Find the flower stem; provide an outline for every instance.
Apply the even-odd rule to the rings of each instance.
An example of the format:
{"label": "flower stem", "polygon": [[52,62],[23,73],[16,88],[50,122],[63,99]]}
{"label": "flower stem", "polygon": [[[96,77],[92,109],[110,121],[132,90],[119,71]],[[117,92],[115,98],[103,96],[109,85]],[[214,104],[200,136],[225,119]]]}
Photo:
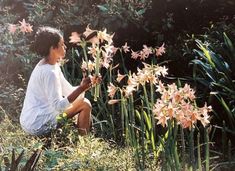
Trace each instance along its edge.
{"label": "flower stem", "polygon": [[[95,76],[99,76],[100,61],[100,52],[98,49],[97,56],[95,59]],[[98,84],[95,85],[94,102],[95,101],[97,101],[97,99],[99,96],[100,85]]]}
{"label": "flower stem", "polygon": [[[88,58],[86,50],[86,43],[84,40],[81,44],[81,46],[83,50],[83,54],[85,59],[86,65],[87,67],[88,65]],[[89,75],[90,75],[90,73],[88,69],[86,74]]]}

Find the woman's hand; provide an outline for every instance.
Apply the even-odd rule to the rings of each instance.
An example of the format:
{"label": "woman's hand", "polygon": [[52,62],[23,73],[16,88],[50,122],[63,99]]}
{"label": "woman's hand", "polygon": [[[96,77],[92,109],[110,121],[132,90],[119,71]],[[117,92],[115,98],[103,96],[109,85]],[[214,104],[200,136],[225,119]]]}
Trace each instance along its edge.
{"label": "woman's hand", "polygon": [[91,80],[92,86],[96,85],[97,84],[101,84],[99,83],[103,80],[102,79],[101,75],[97,75],[95,76],[89,76]]}
{"label": "woman's hand", "polygon": [[83,78],[80,84],[81,85],[77,87],[67,98],[70,103],[74,102],[75,99],[82,93],[90,88],[91,88],[92,85],[91,80],[89,77],[84,77],[86,78]]}
{"label": "woman's hand", "polygon": [[84,77],[81,82],[80,84],[80,88],[81,86],[84,90],[85,91],[86,91],[91,88],[91,87],[96,85],[97,84],[101,84],[99,83],[103,80],[102,79],[100,75],[98,76],[91,76],[91,75],[88,77]]}
{"label": "woman's hand", "polygon": [[84,77],[81,82],[80,84],[80,88],[81,86],[84,90],[85,91],[91,88],[92,86],[92,82],[90,78],[91,77]]}
{"label": "woman's hand", "polygon": [[101,81],[102,80],[100,75],[98,76],[94,76],[84,77],[81,82],[77,89],[76,89],[67,97],[69,102],[72,103],[82,92],[86,91],[92,87],[93,86],[100,83]]}

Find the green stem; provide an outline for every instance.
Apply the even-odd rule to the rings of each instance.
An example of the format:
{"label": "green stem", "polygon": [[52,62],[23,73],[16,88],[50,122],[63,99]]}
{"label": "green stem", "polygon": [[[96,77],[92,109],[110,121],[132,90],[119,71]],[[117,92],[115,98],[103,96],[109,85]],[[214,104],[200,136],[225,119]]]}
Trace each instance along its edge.
{"label": "green stem", "polygon": [[176,168],[176,170],[180,170],[181,165],[180,167],[179,157],[177,145],[177,141],[178,129],[178,125],[176,121],[177,120],[173,120],[172,125],[174,127],[173,132],[173,143],[172,141],[173,148],[174,152],[173,150],[175,164]]}
{"label": "green stem", "polygon": [[124,57],[123,59],[122,51],[121,53],[121,58],[123,67],[125,74],[128,74],[128,72],[125,66]]}
{"label": "green stem", "polygon": [[[96,59],[95,60],[95,65],[96,63],[95,70],[95,76],[98,76],[99,75],[100,67],[100,51],[98,50]],[[99,97],[100,86],[101,85],[97,84],[96,83],[95,88],[94,101],[97,101],[98,96]]]}
{"label": "green stem", "polygon": [[227,153],[226,154],[227,147],[227,141],[226,126],[225,121],[223,121],[222,136],[222,147],[223,157],[225,160]]}
{"label": "green stem", "polygon": [[134,116],[134,102],[133,95],[131,95],[129,99],[129,103],[128,107],[129,107],[130,118],[130,122],[131,128],[130,126],[131,130],[132,144],[135,148],[136,143],[135,145],[135,134],[134,127],[135,123]]}
{"label": "green stem", "polygon": [[[82,50],[83,48],[83,53],[85,60],[87,67],[88,65],[88,58],[86,50],[86,43],[84,40],[81,44]],[[90,75],[90,71],[88,69],[86,74],[89,75]]]}
{"label": "green stem", "polygon": [[[146,87],[147,86],[143,85],[144,94],[145,100],[145,102],[147,106],[148,115],[151,121],[151,127],[149,131],[150,131],[150,135],[151,143],[155,159],[156,157],[157,159],[157,153],[156,148],[155,139],[154,135],[156,135],[155,132],[155,119],[150,109],[152,108],[153,104],[153,97],[151,97],[151,103],[150,105],[148,98],[147,89],[146,91]],[[152,93],[153,88],[152,86],[151,93]],[[152,94],[151,96],[153,96]],[[151,105],[151,107],[149,106]]]}
{"label": "green stem", "polygon": [[[115,119],[115,110],[114,105],[111,105],[111,111],[110,118],[112,122],[111,121],[112,125],[112,127],[115,140],[116,139],[116,135],[115,128],[113,120],[114,117]],[[109,68],[109,74],[107,74],[108,76],[107,80],[108,78],[108,82],[112,82],[112,70],[113,69]],[[105,89],[105,93],[107,91],[104,85],[103,88]],[[108,99],[107,93],[106,95],[106,99]]]}
{"label": "green stem", "polygon": [[232,153],[231,155],[232,149],[231,141],[229,138],[228,145],[228,155],[229,167],[232,168],[232,163],[231,165],[232,157]]}
{"label": "green stem", "polygon": [[[152,83],[150,83],[150,87],[151,99],[151,110],[153,108],[154,104],[154,91],[155,93],[154,87]],[[156,135],[155,120],[155,118],[153,114],[151,114],[152,125],[153,129],[153,135]]]}
{"label": "green stem", "polygon": [[177,141],[175,141],[174,144],[174,157],[176,168],[177,171],[180,171],[180,167],[179,156],[177,148]]}
{"label": "green stem", "polygon": [[123,125],[125,137],[126,145],[129,146],[130,144],[130,134],[129,130],[130,130],[129,126],[128,111],[127,111],[125,98],[122,97],[121,101],[122,109],[123,117],[124,121],[124,125]]}
{"label": "green stem", "polygon": [[125,122],[125,129],[126,141],[127,145],[131,145],[130,141],[131,142],[131,140],[130,140],[131,134],[129,124],[128,111],[127,110],[125,101],[123,101],[124,116]]}
{"label": "green stem", "polygon": [[[147,132],[144,124],[144,111],[142,107],[141,110],[141,143],[142,157],[142,167],[146,166],[145,165],[145,132]],[[142,102],[142,106],[143,106],[143,102],[141,101]]]}
{"label": "green stem", "polygon": [[148,115],[150,115],[150,106],[148,98],[147,89],[146,91],[146,87],[147,86],[143,85],[144,95],[145,102],[147,106]]}
{"label": "green stem", "polygon": [[125,130],[124,117],[124,108],[123,104],[124,98],[121,94],[121,105],[120,103],[121,107],[121,117],[122,131],[123,131],[122,134],[123,136],[125,134]]}
{"label": "green stem", "polygon": [[197,138],[197,147],[198,161],[198,171],[202,171],[202,166],[201,159],[201,155],[200,142],[200,133],[198,133]]}
{"label": "green stem", "polygon": [[183,168],[181,169],[185,170],[185,144],[184,131],[182,127],[180,127],[181,136],[181,140],[182,152],[182,166]]}
{"label": "green stem", "polygon": [[194,146],[194,128],[191,128],[190,134],[189,137],[189,147],[191,159],[190,162],[191,160],[190,164],[193,168],[194,171],[195,167],[195,161]]}
{"label": "green stem", "polygon": [[209,141],[208,128],[205,128],[205,136],[204,134],[205,138],[205,163],[206,161],[205,170],[208,171],[209,171]]}

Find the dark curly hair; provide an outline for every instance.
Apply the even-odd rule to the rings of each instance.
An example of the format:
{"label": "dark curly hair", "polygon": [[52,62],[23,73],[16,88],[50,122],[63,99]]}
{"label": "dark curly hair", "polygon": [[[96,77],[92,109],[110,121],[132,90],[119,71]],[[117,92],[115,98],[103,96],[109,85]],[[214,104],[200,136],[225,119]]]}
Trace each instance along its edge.
{"label": "dark curly hair", "polygon": [[35,36],[35,40],[33,46],[33,51],[37,53],[39,55],[45,58],[48,57],[50,50],[51,47],[56,48],[58,47],[58,44],[62,37],[63,37],[61,32],[57,29],[50,27],[46,27],[40,27],[36,33]]}

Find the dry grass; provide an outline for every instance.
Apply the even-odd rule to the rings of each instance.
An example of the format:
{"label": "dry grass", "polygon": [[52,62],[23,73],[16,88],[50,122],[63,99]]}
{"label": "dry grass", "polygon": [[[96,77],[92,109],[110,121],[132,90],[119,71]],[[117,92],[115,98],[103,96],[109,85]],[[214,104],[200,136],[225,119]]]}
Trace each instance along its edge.
{"label": "dry grass", "polygon": [[[50,147],[44,148],[45,139],[40,138],[31,136],[24,133],[18,124],[14,124],[6,118],[1,122],[0,127],[1,132],[0,137],[0,162],[3,156],[10,156],[13,148],[19,153],[23,150],[25,150],[25,155],[24,160],[32,154],[35,149],[41,149],[42,153],[37,166],[37,169],[42,170],[135,170],[135,164],[133,154],[131,148],[119,148],[114,145],[110,144],[99,138],[94,137],[93,135],[89,135],[84,137],[79,136],[77,142],[72,141],[74,134],[69,134],[66,140],[69,140],[66,142],[58,142],[58,135],[53,136]],[[20,162],[23,164],[25,161]],[[0,163],[3,167],[3,163]]]}

